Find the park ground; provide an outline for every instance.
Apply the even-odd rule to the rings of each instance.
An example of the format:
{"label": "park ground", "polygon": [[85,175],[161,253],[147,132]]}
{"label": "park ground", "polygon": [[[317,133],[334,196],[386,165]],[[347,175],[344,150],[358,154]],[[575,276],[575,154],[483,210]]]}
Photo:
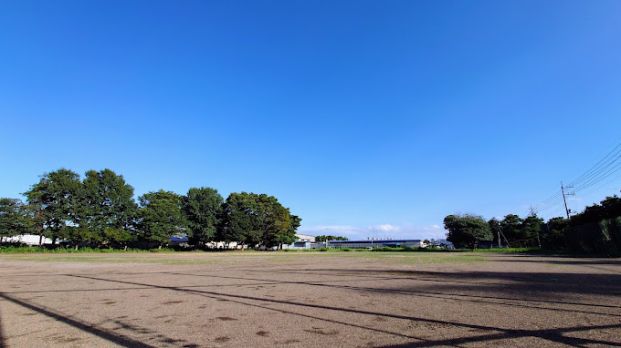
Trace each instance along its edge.
{"label": "park ground", "polygon": [[0,254],[0,346],[13,347],[280,347],[373,347],[492,346],[530,347],[561,346],[621,346],[621,260],[478,253],[364,252],[247,252],[209,253]]}

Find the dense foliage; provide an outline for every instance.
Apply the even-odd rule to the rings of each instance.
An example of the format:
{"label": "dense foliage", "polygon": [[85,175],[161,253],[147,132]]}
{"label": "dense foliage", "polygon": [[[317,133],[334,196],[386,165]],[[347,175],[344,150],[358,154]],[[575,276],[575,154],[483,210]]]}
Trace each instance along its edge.
{"label": "dense foliage", "polygon": [[[492,219],[486,222],[487,228],[481,223],[482,218],[468,215],[464,216],[448,215],[445,220],[445,227],[448,231],[448,240],[452,242],[459,248],[471,248],[477,246],[496,246],[525,248],[538,247],[547,250],[563,252],[617,256],[621,256],[621,198],[614,196],[605,199],[599,203],[588,207],[582,212],[573,216],[569,219],[558,217],[552,218],[546,222],[534,213],[522,218],[514,214],[507,215],[502,220]],[[490,232],[491,236],[486,231]]]}
{"label": "dense foliage", "polygon": [[139,203],[140,209],[137,218],[137,239],[148,245],[162,245],[167,243],[173,235],[186,233],[188,224],[183,212],[183,200],[181,196],[175,193],[169,191],[159,190],[161,191],[147,193],[139,197]]}
{"label": "dense foliage", "polygon": [[467,215],[449,215],[444,220],[444,224],[445,228],[448,232],[447,239],[448,240],[458,247],[476,248],[479,242],[484,241],[491,241],[493,238],[490,227],[486,221],[481,216]]}
{"label": "dense foliage", "polygon": [[25,193],[29,204],[37,216],[36,221],[46,237],[51,238],[54,244],[59,239],[71,239],[76,238],[77,233],[72,233],[74,228],[79,226],[78,221],[78,210],[81,198],[82,190],[82,184],[78,174],[70,170],[65,169],[61,169],[54,172],[48,173],[43,175],[38,183],[32,186],[30,190]]}
{"label": "dense foliage", "polygon": [[126,183],[123,177],[108,169],[99,171],[89,170],[82,180],[79,174],[67,169],[61,169],[44,175],[25,194],[27,204],[18,199],[0,198],[0,238],[26,234],[33,234],[52,239],[52,244],[62,243],[69,246],[97,247],[121,247],[148,248],[167,245],[173,236],[187,236],[189,244],[198,247],[205,247],[214,241],[233,242],[252,247],[281,247],[294,241],[296,231],[302,219],[294,215],[273,196],[251,193],[232,193],[225,201],[216,189],[204,187],[190,189],[185,196],[162,190],[146,193],[138,198],[138,205],[134,199],[134,188]]}
{"label": "dense foliage", "polygon": [[133,199],[133,188],[125,182],[124,178],[111,170],[106,169],[98,172],[93,170],[87,172],[82,184],[82,188],[77,213],[78,219],[79,233],[71,240],[85,242],[89,244],[108,244],[112,246],[123,245],[132,239],[130,231],[134,227],[137,207]]}
{"label": "dense foliage", "polygon": [[32,219],[30,219],[30,213],[27,208],[19,199],[0,198],[0,238],[13,236],[16,233],[23,234],[28,232],[32,227]]}
{"label": "dense foliage", "polygon": [[216,189],[203,187],[204,188],[191,188],[183,199],[183,204],[184,212],[186,216],[189,230],[190,243],[194,245],[203,245],[208,242],[213,240],[216,235],[218,220],[221,215],[223,202],[223,199]]}
{"label": "dense foliage", "polygon": [[301,218],[291,215],[288,209],[281,205],[275,197],[267,195],[241,192],[243,193],[233,193],[225,200],[221,217],[221,222],[217,239],[228,242],[233,241],[238,241],[245,245],[254,246],[261,244],[267,247],[277,246],[281,248],[283,244],[288,244],[293,242],[295,238],[295,231],[300,224]]}
{"label": "dense foliage", "polygon": [[318,242],[322,242],[334,240],[339,240],[346,241],[349,239],[346,237],[341,236],[325,235],[319,235],[315,237],[315,241]]}

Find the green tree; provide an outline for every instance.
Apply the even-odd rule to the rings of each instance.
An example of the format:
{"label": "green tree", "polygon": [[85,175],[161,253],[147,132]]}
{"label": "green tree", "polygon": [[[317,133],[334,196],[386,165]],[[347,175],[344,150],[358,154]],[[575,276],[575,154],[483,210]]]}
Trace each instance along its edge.
{"label": "green tree", "polygon": [[79,209],[79,237],[86,241],[93,243],[101,243],[105,245],[122,245],[131,239],[131,231],[137,212],[137,206],[133,198],[133,187],[127,184],[122,176],[109,169],[98,171],[93,170],[86,172]]}
{"label": "green tree", "polygon": [[297,230],[301,225],[302,219],[298,216],[294,215],[290,215],[290,225],[288,230],[287,233],[281,236],[279,242],[279,248],[282,249],[283,244],[291,244],[296,241],[296,236]]}
{"label": "green tree", "polygon": [[493,245],[496,246],[501,246],[506,244],[502,237],[502,229],[501,222],[496,219],[497,218],[493,218],[488,221],[488,223],[491,232],[493,236]]}
{"label": "green tree", "polygon": [[266,195],[260,195],[260,205],[263,216],[263,237],[262,244],[269,248],[275,247],[282,248],[282,245],[286,243],[291,243],[295,238],[295,228],[292,228],[293,218],[288,209],[281,205],[275,197]]}
{"label": "green tree", "polygon": [[225,242],[235,241],[253,247],[261,244],[267,247],[280,246],[293,240],[301,219],[290,214],[289,210],[281,205],[275,197],[267,195],[241,192],[229,194],[223,206],[222,218],[218,234],[219,239]]}
{"label": "green tree", "polygon": [[522,245],[526,238],[523,234],[523,229],[522,231],[523,224],[523,220],[518,215],[510,214],[505,216],[501,222],[501,226],[504,236],[509,240],[510,246],[514,247],[520,245]]}
{"label": "green tree", "polygon": [[260,228],[258,209],[258,204],[254,198],[254,194],[242,192],[243,193],[231,193],[227,198],[223,205],[220,226],[217,233],[219,240],[226,243],[235,242],[252,246],[260,243],[262,235],[262,231]]}
{"label": "green tree", "polygon": [[51,238],[53,244],[59,239],[67,239],[71,237],[71,230],[78,226],[78,219],[77,214],[79,202],[81,194],[82,185],[78,174],[68,169],[61,169],[43,175],[38,183],[32,186],[30,190],[25,193],[29,204],[32,210],[36,212],[37,218],[40,222],[42,226],[42,231],[47,237]]}
{"label": "green tree", "polygon": [[599,222],[605,219],[612,219],[621,216],[621,198],[616,196],[607,197],[598,204],[586,207],[584,211],[576,215],[572,216],[571,221],[574,226],[595,222]]}
{"label": "green tree", "polygon": [[189,231],[189,239],[191,244],[196,245],[200,245],[213,240],[216,234],[218,224],[218,220],[222,212],[223,199],[216,189],[209,188],[191,188],[184,198],[184,212],[188,221]]}
{"label": "green tree", "polygon": [[449,215],[444,220],[444,228],[448,231],[447,240],[453,243],[456,247],[461,248],[465,247],[476,248],[479,241],[492,241],[493,237],[488,223],[481,216],[467,215]]}
{"label": "green tree", "polygon": [[566,238],[567,230],[569,226],[569,221],[562,217],[556,217],[549,220],[545,225],[542,231],[541,237],[542,247],[548,250],[563,250],[567,247]]}
{"label": "green tree", "polygon": [[318,242],[322,242],[334,240],[341,240],[346,241],[349,239],[346,237],[342,236],[324,235],[319,235],[315,237],[315,241]]}
{"label": "green tree", "polygon": [[181,196],[169,191],[160,190],[160,191],[147,193],[139,197],[140,208],[138,214],[138,221],[137,240],[148,245],[154,245],[162,246],[167,244],[173,235],[187,233],[187,222],[183,213],[183,200]]}
{"label": "green tree", "polygon": [[33,222],[29,214],[26,206],[18,199],[4,198],[0,198],[0,242],[2,242],[3,238],[29,233],[32,229]]}
{"label": "green tree", "polygon": [[532,247],[533,246],[541,247],[541,240],[540,236],[545,222],[534,213],[528,216],[523,220],[521,228],[521,235],[524,240],[523,245]]}

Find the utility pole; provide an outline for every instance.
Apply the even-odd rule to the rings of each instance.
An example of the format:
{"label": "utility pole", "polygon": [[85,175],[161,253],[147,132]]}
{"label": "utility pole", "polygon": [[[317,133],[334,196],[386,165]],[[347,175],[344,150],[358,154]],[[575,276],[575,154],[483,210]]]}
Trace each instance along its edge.
{"label": "utility pole", "polygon": [[570,211],[567,204],[567,200],[566,197],[569,196],[574,196],[575,194],[575,192],[566,192],[565,190],[569,188],[573,188],[573,186],[565,186],[564,187],[563,182],[561,182],[561,191],[565,209],[568,221],[570,218]]}
{"label": "utility pole", "polygon": [[[531,206],[529,214],[532,216],[537,217],[537,212],[536,208]],[[538,246],[541,250],[541,242],[539,229],[538,227],[536,231],[537,233],[536,237],[537,237]]]}
{"label": "utility pole", "polygon": [[497,233],[498,247],[498,248],[502,248],[501,241],[501,228],[502,228],[499,223]]}
{"label": "utility pole", "polygon": [[510,244],[508,240],[502,231],[502,228],[500,232],[501,235],[504,239],[508,249],[509,247],[510,249]]}

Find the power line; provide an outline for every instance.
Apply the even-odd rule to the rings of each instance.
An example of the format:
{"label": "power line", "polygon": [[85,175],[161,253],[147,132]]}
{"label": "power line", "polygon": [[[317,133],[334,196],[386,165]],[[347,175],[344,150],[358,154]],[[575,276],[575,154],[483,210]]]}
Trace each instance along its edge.
{"label": "power line", "polygon": [[576,191],[581,191],[587,188],[597,184],[602,181],[619,171],[620,168],[621,170],[621,162],[620,162],[615,165],[602,172],[588,181],[583,183],[577,187],[576,186]]}
{"label": "power line", "polygon": [[[584,173],[572,181],[570,184],[575,186],[579,184],[583,181],[587,180],[595,175],[599,172],[604,168],[620,158],[621,158],[621,143],[619,143],[609,152],[601,159],[588,170]],[[611,157],[613,160],[607,164],[603,164],[610,159]]]}
{"label": "power line", "polygon": [[[610,177],[612,175],[621,170],[621,143],[619,143],[601,159],[592,166],[585,172],[572,181],[569,185],[565,186],[561,183],[561,192],[557,192],[539,203],[544,206],[540,211],[545,211],[557,207],[562,203],[565,207],[565,211],[568,217],[570,211],[567,206],[567,196],[573,195],[577,192],[583,191],[594,186]],[[565,189],[566,189],[571,187],[575,187],[574,193],[566,194]],[[558,198],[562,198],[562,200],[558,200]]]}
{"label": "power line", "polygon": [[600,189],[601,189],[610,184],[614,182],[619,179],[618,177],[614,176],[611,177],[607,179],[609,180],[602,181],[600,185],[590,187],[582,189],[582,193],[583,195],[587,192],[595,192]]}

